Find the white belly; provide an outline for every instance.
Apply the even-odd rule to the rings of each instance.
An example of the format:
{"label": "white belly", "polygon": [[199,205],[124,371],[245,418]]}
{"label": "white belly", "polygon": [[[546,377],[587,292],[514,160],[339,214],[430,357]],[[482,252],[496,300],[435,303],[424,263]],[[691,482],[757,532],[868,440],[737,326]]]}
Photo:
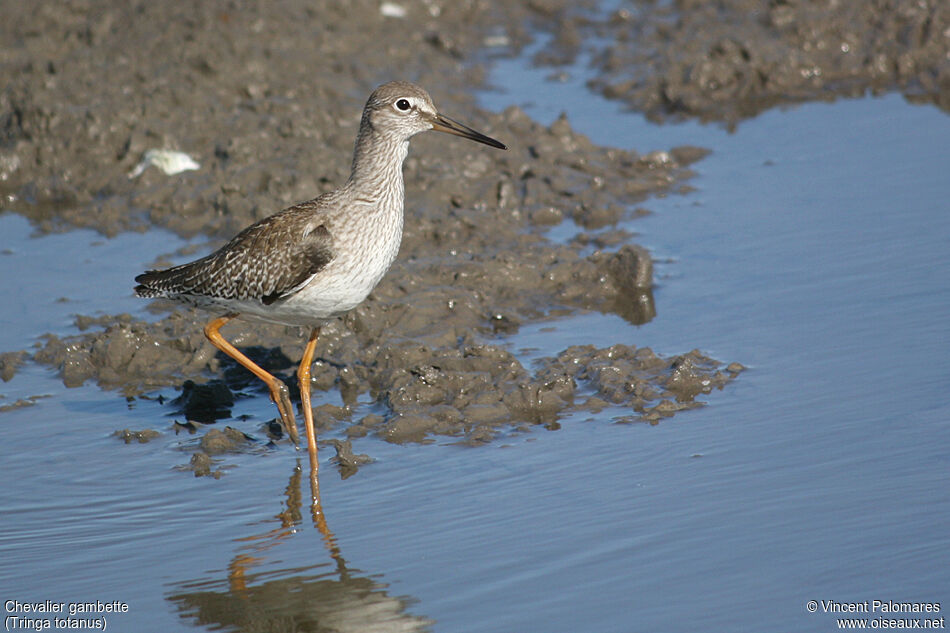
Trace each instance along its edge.
{"label": "white belly", "polygon": [[327,266],[315,275],[299,290],[286,298],[267,305],[257,301],[246,301],[234,306],[236,312],[253,319],[288,325],[316,326],[322,321],[343,314],[359,305],[370,293],[384,276],[398,253],[401,240],[402,218],[398,217],[398,226],[387,227],[385,240],[358,239],[346,246],[337,247],[337,254]]}

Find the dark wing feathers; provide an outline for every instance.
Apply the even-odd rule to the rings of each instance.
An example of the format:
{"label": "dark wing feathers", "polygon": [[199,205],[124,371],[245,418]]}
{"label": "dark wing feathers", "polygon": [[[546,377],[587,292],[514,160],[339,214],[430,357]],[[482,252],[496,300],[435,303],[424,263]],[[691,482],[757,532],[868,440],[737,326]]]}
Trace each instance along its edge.
{"label": "dark wing feathers", "polygon": [[333,257],[330,234],[325,225],[321,224],[308,233],[295,246],[293,256],[279,268],[277,277],[263,288],[263,293],[260,297],[264,304],[269,305],[281,298],[295,291],[329,263]]}
{"label": "dark wing feathers", "polygon": [[267,305],[292,293],[333,259],[332,238],[325,224],[316,223],[311,212],[306,214],[304,208],[293,208],[265,219],[247,228],[216,252],[190,263],[159,271],[149,271],[136,277],[136,295],[144,297],[187,295],[239,300],[258,299]]}

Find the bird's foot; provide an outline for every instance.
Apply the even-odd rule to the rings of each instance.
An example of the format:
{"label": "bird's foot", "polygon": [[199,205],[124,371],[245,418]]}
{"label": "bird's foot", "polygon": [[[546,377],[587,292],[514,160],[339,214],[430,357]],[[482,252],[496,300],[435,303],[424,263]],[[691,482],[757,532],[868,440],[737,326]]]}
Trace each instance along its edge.
{"label": "bird's foot", "polygon": [[289,389],[286,384],[278,379],[275,379],[275,383],[271,387],[271,398],[277,407],[280,414],[281,422],[284,429],[289,435],[295,446],[299,446],[299,436],[293,411],[293,407],[291,402]]}

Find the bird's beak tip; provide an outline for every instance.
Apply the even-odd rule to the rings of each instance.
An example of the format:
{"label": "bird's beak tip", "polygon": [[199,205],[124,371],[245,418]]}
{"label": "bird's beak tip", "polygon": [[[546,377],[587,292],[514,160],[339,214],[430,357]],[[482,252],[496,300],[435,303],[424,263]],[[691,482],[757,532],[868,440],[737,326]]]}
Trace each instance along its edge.
{"label": "bird's beak tip", "polygon": [[507,145],[495,139],[481,133],[441,114],[437,114],[431,121],[432,129],[438,131],[447,133],[459,136],[494,147],[498,149],[507,150]]}

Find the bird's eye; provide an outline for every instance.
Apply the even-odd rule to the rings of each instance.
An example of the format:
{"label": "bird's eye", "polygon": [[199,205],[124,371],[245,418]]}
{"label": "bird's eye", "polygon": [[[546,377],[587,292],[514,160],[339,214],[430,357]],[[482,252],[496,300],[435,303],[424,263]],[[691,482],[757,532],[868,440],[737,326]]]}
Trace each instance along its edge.
{"label": "bird's eye", "polygon": [[411,105],[408,99],[400,98],[395,103],[395,107],[399,110],[405,112],[411,109]]}

